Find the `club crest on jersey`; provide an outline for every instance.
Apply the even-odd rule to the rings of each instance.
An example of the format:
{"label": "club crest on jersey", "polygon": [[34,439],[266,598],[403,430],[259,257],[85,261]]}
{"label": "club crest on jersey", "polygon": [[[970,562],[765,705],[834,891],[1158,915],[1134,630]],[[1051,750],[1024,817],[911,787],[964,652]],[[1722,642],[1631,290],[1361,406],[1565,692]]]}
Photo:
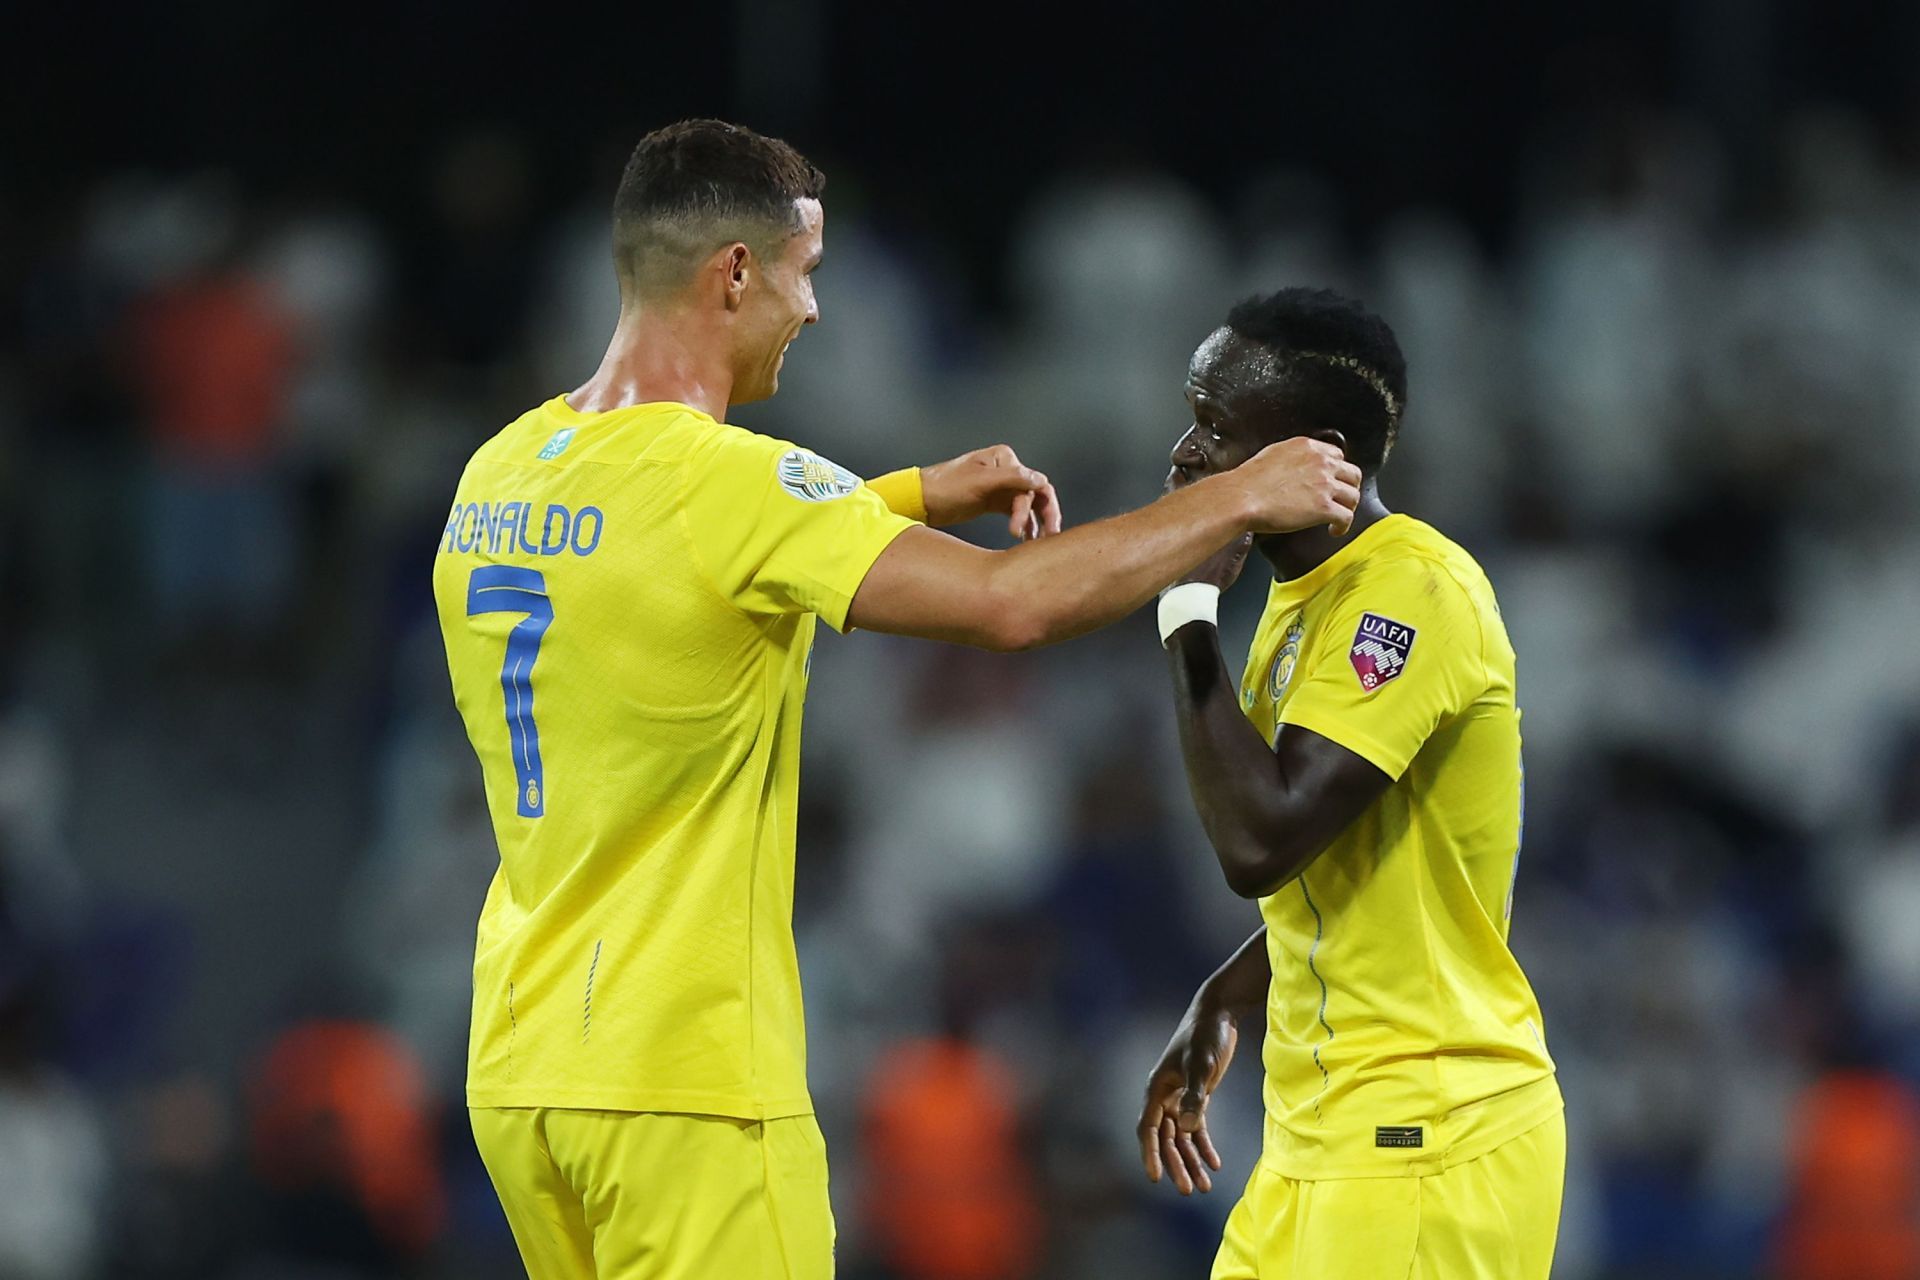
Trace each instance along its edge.
{"label": "club crest on jersey", "polygon": [[1269,682],[1269,696],[1276,704],[1284,695],[1289,685],[1297,663],[1304,628],[1299,620],[1295,618],[1286,629],[1282,645],[1270,669]]}
{"label": "club crest on jersey", "polygon": [[557,430],[536,456],[541,460],[552,460],[564,453],[570,445],[576,433],[576,428],[564,427]]}
{"label": "club crest on jersey", "polygon": [[783,455],[777,464],[777,476],[782,487],[794,497],[811,502],[824,502],[847,496],[861,485],[861,480],[850,471],[808,450],[794,448]]}
{"label": "club crest on jersey", "polygon": [[1370,612],[1363,614],[1351,648],[1349,658],[1363,688],[1370,692],[1401,675],[1407,663],[1416,634],[1413,628]]}

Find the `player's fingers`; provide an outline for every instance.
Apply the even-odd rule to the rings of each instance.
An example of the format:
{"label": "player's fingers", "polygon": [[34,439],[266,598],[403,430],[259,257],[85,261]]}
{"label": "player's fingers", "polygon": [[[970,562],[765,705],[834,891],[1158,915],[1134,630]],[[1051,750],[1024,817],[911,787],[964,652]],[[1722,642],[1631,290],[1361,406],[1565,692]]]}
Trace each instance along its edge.
{"label": "player's fingers", "polygon": [[1162,1170],[1159,1148],[1159,1132],[1165,1109],[1150,1092],[1136,1131],[1140,1144],[1142,1161],[1149,1180],[1157,1184],[1161,1180]]}
{"label": "player's fingers", "polygon": [[1210,1192],[1212,1184],[1208,1170],[1190,1134],[1182,1132],[1177,1135],[1176,1146],[1187,1171],[1190,1183],[1202,1193]]}
{"label": "player's fingers", "polygon": [[1190,1196],[1193,1190],[1193,1180],[1177,1146],[1177,1131],[1170,1117],[1162,1121],[1160,1129],[1160,1140],[1161,1156],[1165,1167],[1170,1174],[1176,1189],[1183,1196]]}
{"label": "player's fingers", "polygon": [[1059,533],[1062,528],[1063,514],[1058,495],[1054,486],[1049,482],[1035,493],[1035,510],[1040,519],[1041,534],[1046,535]]}
{"label": "player's fingers", "polygon": [[1352,486],[1357,490],[1363,478],[1361,470],[1354,464],[1342,458],[1334,467],[1333,472],[1334,478],[1344,484]]}
{"label": "player's fingers", "polygon": [[1027,538],[1034,498],[1030,492],[1023,492],[1015,495],[1009,507],[1009,532],[1017,538]]}
{"label": "player's fingers", "polygon": [[1196,1146],[1210,1168],[1218,1172],[1222,1167],[1223,1163],[1210,1137],[1210,1131],[1204,1122],[1193,1132],[1192,1136]]}

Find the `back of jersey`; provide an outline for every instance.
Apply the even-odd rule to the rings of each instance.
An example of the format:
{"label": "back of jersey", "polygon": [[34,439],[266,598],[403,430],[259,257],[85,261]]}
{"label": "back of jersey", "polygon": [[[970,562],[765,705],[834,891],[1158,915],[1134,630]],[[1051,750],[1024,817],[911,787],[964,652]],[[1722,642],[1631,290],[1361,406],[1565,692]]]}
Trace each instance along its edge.
{"label": "back of jersey", "polygon": [[847,473],[796,447],[727,426],[685,405],[658,403],[583,415],[558,397],[521,418],[477,451],[462,478],[435,563],[435,593],[456,701],[481,764],[502,861],[479,926],[468,1086],[470,1104],[687,1111],[757,1117],[807,1112],[798,976],[790,930],[799,722],[815,614],[839,628],[862,575],[905,522]]}

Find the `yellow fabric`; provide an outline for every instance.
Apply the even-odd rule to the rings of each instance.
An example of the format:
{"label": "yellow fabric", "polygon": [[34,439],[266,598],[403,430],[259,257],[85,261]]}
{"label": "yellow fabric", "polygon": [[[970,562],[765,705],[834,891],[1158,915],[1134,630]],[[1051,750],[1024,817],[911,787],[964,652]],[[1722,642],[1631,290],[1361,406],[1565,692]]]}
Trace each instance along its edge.
{"label": "yellow fabric", "polygon": [[1565,1128],[1558,1112],[1477,1159],[1438,1173],[1414,1178],[1290,1179],[1263,1165],[1257,1167],[1229,1218],[1210,1276],[1217,1280],[1548,1280],[1557,1237],[1565,1162]]}
{"label": "yellow fabric", "polygon": [[478,449],[462,477],[432,575],[456,702],[481,763],[501,859],[478,926],[468,1077],[469,1104],[683,1111],[752,1118],[808,1113],[801,992],[790,926],[800,725],[816,614],[841,629],[853,594],[878,554],[912,523],[892,513],[851,474],[789,443],[755,435],[678,404],[647,404],[602,414],[579,414],[558,397],[516,421]]}
{"label": "yellow fabric", "polygon": [[[1513,654],[1489,584],[1469,554],[1420,521],[1395,514],[1368,528],[1301,579],[1274,582],[1242,682],[1242,708],[1271,744],[1281,722],[1318,733],[1371,761],[1395,782],[1295,880],[1261,901],[1272,971],[1264,1055],[1267,1122],[1263,1161],[1288,1178],[1329,1178],[1428,1174],[1481,1155],[1561,1106],[1534,993],[1506,944],[1522,817],[1521,749]],[[1370,687],[1361,676],[1394,670],[1391,651],[1402,643],[1405,663]]]}
{"label": "yellow fabric", "polygon": [[866,482],[868,487],[881,496],[886,505],[896,513],[916,521],[925,522],[928,516],[924,498],[923,474],[920,468],[914,467],[891,472]]}
{"label": "yellow fabric", "polygon": [[758,1122],[733,1118],[651,1113],[479,1108],[469,1112],[477,1144],[532,1280],[831,1280],[835,1231],[829,1201],[825,1145],[811,1115]]}

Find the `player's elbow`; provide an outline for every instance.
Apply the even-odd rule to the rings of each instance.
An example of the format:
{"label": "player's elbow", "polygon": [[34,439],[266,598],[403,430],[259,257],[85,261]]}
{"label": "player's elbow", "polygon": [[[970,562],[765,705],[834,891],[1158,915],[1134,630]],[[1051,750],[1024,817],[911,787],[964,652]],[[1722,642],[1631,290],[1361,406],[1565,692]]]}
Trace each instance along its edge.
{"label": "player's elbow", "polygon": [[999,652],[1021,652],[1044,646],[1063,637],[1057,633],[1056,621],[1039,597],[1015,576],[1004,572],[995,572],[982,582],[976,592],[973,612],[977,620],[980,646]]}
{"label": "player's elbow", "polygon": [[1001,653],[1023,652],[1044,646],[1054,639],[1050,622],[1040,611],[1020,602],[1006,602],[999,604],[989,604],[982,620],[982,646]]}
{"label": "player's elbow", "polygon": [[1254,900],[1269,895],[1297,874],[1300,864],[1294,852],[1272,833],[1245,830],[1228,833],[1215,833],[1212,838],[1224,878],[1230,890],[1240,897]]}

